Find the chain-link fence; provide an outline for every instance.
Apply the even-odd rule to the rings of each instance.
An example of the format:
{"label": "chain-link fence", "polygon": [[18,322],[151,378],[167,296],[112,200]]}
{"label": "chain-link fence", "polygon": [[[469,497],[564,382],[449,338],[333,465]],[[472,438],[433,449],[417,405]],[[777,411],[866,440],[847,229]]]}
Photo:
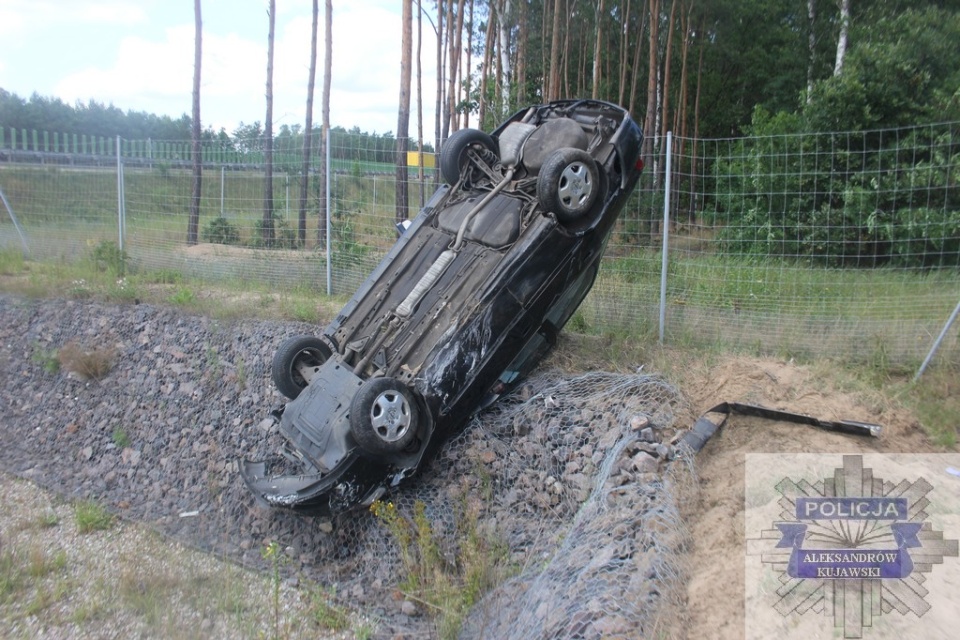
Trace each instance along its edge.
{"label": "chain-link fence", "polygon": [[[615,331],[656,337],[659,330],[667,343],[712,344],[786,356],[824,355],[860,359],[881,357],[889,362],[920,362],[960,298],[960,122],[892,130],[707,140],[680,138],[655,139],[640,186],[626,205],[609,244],[600,278],[568,328],[579,331]],[[26,249],[35,260],[76,260],[104,239],[117,241],[139,269],[173,269],[201,279],[228,279],[313,288],[321,292],[352,293],[396,239],[397,187],[395,139],[334,130],[329,167],[329,244],[321,208],[327,192],[319,177],[319,150],[312,154],[305,207],[300,215],[301,140],[291,139],[275,145],[271,216],[264,217],[266,184],[261,142],[216,140],[205,144],[198,244],[186,243],[192,184],[187,142],[78,140],[11,131],[0,139],[0,186],[8,206],[0,214],[0,247]],[[410,153],[408,171],[407,195],[411,218],[437,185],[432,155]],[[939,357],[957,360],[960,348],[955,331],[941,344]]]}

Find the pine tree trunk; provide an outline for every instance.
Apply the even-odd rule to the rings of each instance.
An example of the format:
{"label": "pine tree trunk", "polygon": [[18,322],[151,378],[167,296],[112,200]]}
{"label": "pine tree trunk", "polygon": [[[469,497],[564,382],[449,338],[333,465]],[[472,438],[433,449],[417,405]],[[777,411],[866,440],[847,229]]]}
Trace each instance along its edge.
{"label": "pine tree trunk", "polygon": [[412,42],[412,0],[402,0],[401,68],[397,132],[396,137],[396,205],[395,219],[398,224],[408,219],[408,183],[407,152],[409,132],[410,98]]}
{"label": "pine tree trunk", "polygon": [[[631,89],[628,110],[635,118],[636,92],[640,70],[641,37],[646,27],[646,11],[640,10],[640,26],[637,31],[638,37],[637,43],[634,47],[634,55],[631,76]],[[645,129],[644,133],[647,133]]]}
{"label": "pine tree trunk", "polygon": [[[442,144],[443,140],[441,122],[442,117],[443,91],[443,71],[444,67],[443,63],[444,23],[444,12],[442,0],[437,2],[437,9],[438,17],[437,24],[436,77],[436,86],[435,109],[434,113],[435,121],[435,151],[438,153],[442,152]],[[439,180],[439,172],[435,172],[436,179]]]}
{"label": "pine tree trunk", "polygon": [[273,129],[272,117],[273,111],[273,71],[274,49],[275,19],[275,0],[269,0],[268,16],[269,20],[267,73],[266,88],[266,110],[264,140],[265,158],[265,174],[261,239],[265,247],[273,246],[275,237],[273,219],[273,137],[272,133]]}
{"label": "pine tree trunk", "polygon": [[327,155],[327,150],[330,144],[330,98],[332,78],[332,0],[325,0],[325,46],[324,69],[324,85],[322,99],[322,132],[320,150],[320,178],[318,185],[320,196],[320,204],[318,220],[318,246],[326,247],[328,241],[327,234],[327,224],[330,213],[329,203],[326,197],[328,172]]}
{"label": "pine tree trunk", "polygon": [[451,42],[451,74],[449,79],[449,94],[452,131],[459,130],[459,116],[457,112],[461,73],[461,60],[463,37],[463,31],[465,0],[458,0],[454,36]]}
{"label": "pine tree trunk", "polygon": [[813,87],[816,59],[816,35],[815,31],[816,15],[816,0],[807,0],[808,28],[808,52],[807,77],[807,85],[805,101],[809,104],[812,98]]}
{"label": "pine tree trunk", "polygon": [[304,138],[303,142],[298,209],[298,241],[302,247],[306,241],[307,198],[308,194],[309,172],[312,147],[313,111],[313,105],[316,69],[318,24],[319,16],[319,0],[312,0],[311,45],[308,78]]}
{"label": "pine tree trunk", "polygon": [[700,27],[697,34],[701,34],[700,39],[700,47],[697,77],[697,85],[694,103],[694,122],[693,145],[691,164],[691,185],[690,189],[691,197],[689,216],[690,223],[694,224],[696,220],[698,164],[699,123],[700,101],[705,43],[705,39],[703,36],[703,20],[701,17]]}
{"label": "pine tree trunk", "polygon": [[834,76],[840,76],[842,72],[848,43],[848,36],[850,21],[850,0],[841,0],[840,31],[838,39],[835,68],[834,69]]}
{"label": "pine tree trunk", "polygon": [[[657,79],[659,68],[658,52],[659,26],[659,0],[649,0],[649,41],[648,54],[649,58],[648,71],[647,107],[645,116],[643,150],[642,154],[647,167],[647,175],[653,189],[657,184],[657,168],[654,156],[654,140],[656,136],[657,98]],[[651,210],[649,222],[651,237],[656,234],[656,212]]]}
{"label": "pine tree trunk", "polygon": [[493,21],[488,18],[484,41],[484,58],[481,73],[481,78],[479,116],[479,120],[478,127],[482,129],[486,126],[486,120],[487,112],[489,107],[487,97],[492,64],[494,31],[493,30]]}
{"label": "pine tree trunk", "polygon": [[419,195],[418,200],[419,208],[422,209],[425,203],[424,143],[423,134],[422,77],[422,6],[418,1],[417,36],[417,49],[416,53],[417,75],[417,129],[418,175]]}
{"label": "pine tree trunk", "polygon": [[601,79],[601,59],[603,35],[604,0],[599,0],[598,9],[596,15],[596,23],[595,44],[593,60],[592,85],[591,97],[598,100],[600,95],[599,91]]}
{"label": "pine tree trunk", "polygon": [[517,79],[515,92],[518,106],[528,102],[528,94],[526,86],[527,81],[526,77],[527,63],[526,59],[527,55],[527,41],[529,36],[528,27],[527,0],[520,0],[519,31],[517,49]]}
{"label": "pine tree trunk", "polygon": [[[620,70],[618,100],[618,104],[623,106],[626,93],[628,66],[629,36],[630,32],[631,4],[630,0],[626,0],[624,16],[624,21],[621,27],[621,40],[619,62],[620,60]],[[621,1],[621,10],[624,10],[624,5]]]}
{"label": "pine tree trunk", "polygon": [[202,33],[201,0],[194,0],[195,26],[195,45],[192,116],[192,191],[187,236],[187,245],[195,245],[198,241],[199,216],[202,190],[202,161],[200,107],[200,97],[202,50]]}
{"label": "pine tree trunk", "polygon": [[552,28],[550,58],[550,80],[548,84],[547,101],[552,101],[559,98],[560,86],[560,21],[562,0],[554,0],[553,9],[553,23]]}
{"label": "pine tree trunk", "polygon": [[511,76],[512,72],[510,62],[509,31],[511,26],[508,22],[511,17],[511,0],[500,0],[500,5],[497,13],[499,32],[499,44],[502,100],[501,105],[501,113],[509,111],[512,103],[511,84]]}

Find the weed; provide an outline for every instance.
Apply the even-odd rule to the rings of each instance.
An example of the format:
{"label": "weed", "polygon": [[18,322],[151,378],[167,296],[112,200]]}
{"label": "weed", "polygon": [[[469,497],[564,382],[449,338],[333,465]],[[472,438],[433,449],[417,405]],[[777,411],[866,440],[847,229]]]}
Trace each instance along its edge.
{"label": "weed", "polygon": [[111,370],[115,356],[115,350],[111,348],[87,348],[74,341],[69,341],[58,351],[57,357],[61,366],[83,379],[92,379],[97,380],[101,379]]}
{"label": "weed", "polygon": [[178,286],[176,291],[168,298],[169,302],[175,305],[182,306],[188,306],[194,303],[196,299],[196,296],[192,290],[185,286]]}
{"label": "weed", "polygon": [[104,506],[92,501],[83,501],[76,504],[74,516],[78,532],[83,534],[108,529],[112,526],[114,518]]}
{"label": "weed", "polygon": [[23,255],[21,251],[8,249],[4,249],[0,251],[0,275],[14,275],[22,272],[25,267],[25,263]]}
{"label": "weed", "polygon": [[960,373],[955,366],[946,366],[927,370],[921,379],[907,384],[902,392],[907,402],[915,411],[921,423],[933,442],[939,446],[954,448],[957,444],[960,427]]}
{"label": "weed", "polygon": [[247,383],[248,377],[246,365],[244,360],[242,357],[238,357],[236,363],[236,381],[239,387],[245,388]]}
{"label": "weed", "polygon": [[81,278],[82,279],[76,279],[71,282],[69,291],[68,292],[71,297],[79,299],[85,299],[91,297],[93,292],[89,284],[85,279]]}
{"label": "weed", "polygon": [[143,572],[139,565],[136,564],[123,568],[118,580],[118,594],[122,599],[133,611],[142,616],[149,627],[156,627],[160,621],[164,619],[168,607],[178,586],[176,578],[164,571]]}
{"label": "weed", "polygon": [[4,603],[14,596],[23,588],[25,581],[25,575],[23,571],[19,557],[15,554],[13,550],[4,547],[0,549],[0,603]]}
{"label": "weed", "polygon": [[138,289],[131,283],[129,279],[124,277],[116,280],[108,284],[106,292],[107,299],[118,302],[127,302],[137,300],[139,297]]}
{"label": "weed", "polygon": [[205,349],[206,369],[206,375],[210,380],[218,381],[222,378],[223,372],[223,364],[219,352],[216,347],[207,344]]}
{"label": "weed", "polygon": [[590,333],[590,326],[582,312],[578,311],[577,310],[571,318],[567,325],[566,329],[572,332],[585,334]]}
{"label": "weed", "polygon": [[314,621],[323,629],[334,631],[343,631],[351,627],[350,610],[335,602],[336,593],[334,589],[325,589],[318,587],[310,595],[310,613]]}
{"label": "weed", "polygon": [[28,552],[28,561],[26,569],[27,574],[33,578],[39,578],[64,568],[67,563],[67,556],[64,550],[59,550],[51,557],[45,548],[38,546],[32,546]]}
{"label": "weed", "polygon": [[398,586],[406,596],[425,605],[429,613],[434,616],[440,638],[455,638],[459,633],[465,615],[484,593],[498,584],[507,574],[507,546],[480,531],[476,511],[463,504],[456,518],[456,557],[449,557],[441,551],[423,502],[417,501],[414,506],[412,517],[400,514],[393,503],[376,501],[370,508],[375,517],[383,523],[397,544],[406,575]]}
{"label": "weed", "polygon": [[318,315],[315,304],[307,300],[297,299],[290,302],[289,314],[292,319],[302,322],[313,323],[318,323]]}
{"label": "weed", "polygon": [[279,544],[275,541],[271,541],[263,549],[261,553],[262,557],[271,564],[271,574],[272,602],[274,626],[274,638],[280,638],[280,592],[281,580],[280,567],[284,557],[281,552]]}
{"label": "weed", "polygon": [[182,272],[171,269],[162,268],[142,275],[141,280],[146,283],[174,285],[172,284],[181,284],[185,281]]}
{"label": "weed", "polygon": [[112,440],[116,447],[122,449],[131,445],[131,439],[125,430],[118,426],[114,430],[112,434]]}
{"label": "weed", "polygon": [[49,374],[54,374],[58,372],[60,368],[60,362],[58,359],[58,353],[56,349],[48,349],[44,348],[37,343],[34,343],[34,349],[30,359],[35,363],[41,366],[44,371]]}
{"label": "weed", "polygon": [[51,528],[59,525],[60,521],[58,516],[54,510],[49,509],[37,517],[36,526],[42,529]]}
{"label": "weed", "polygon": [[102,240],[92,248],[90,257],[94,265],[98,271],[104,271],[121,278],[124,275],[129,258],[128,254],[117,245],[117,243],[111,240]]}

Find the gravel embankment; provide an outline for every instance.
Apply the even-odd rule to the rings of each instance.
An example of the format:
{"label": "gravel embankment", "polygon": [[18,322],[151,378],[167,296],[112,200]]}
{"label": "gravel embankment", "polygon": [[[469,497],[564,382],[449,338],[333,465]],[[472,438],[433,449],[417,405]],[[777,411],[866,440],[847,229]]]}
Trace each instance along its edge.
{"label": "gravel embankment", "polygon": [[[290,560],[287,570],[336,587],[338,594],[384,623],[380,632],[430,635],[430,626],[418,608],[391,595],[401,570],[395,544],[368,512],[345,517],[333,525],[257,507],[235,469],[238,457],[260,458],[277,450],[278,436],[263,425],[268,412],[283,400],[270,381],[269,366],[278,343],[290,335],[318,330],[303,323],[249,320],[217,321],[151,305],[117,306],[85,301],[28,301],[0,296],[0,468],[72,498],[94,498],[129,519],[139,521],[187,543],[249,566],[264,566],[260,551],[271,540],[279,541]],[[505,539],[516,567],[553,554],[564,534],[588,495],[599,495],[601,513],[623,512],[631,521],[617,541],[619,558],[639,557],[654,546],[636,530],[645,509],[658,509],[659,466],[673,451],[659,444],[668,434],[676,391],[646,375],[623,386],[615,406],[594,406],[588,393],[575,408],[571,398],[546,398],[546,410],[480,423],[449,445],[417,484],[393,498],[408,509],[414,500],[423,500],[439,535],[445,525],[455,530],[454,513],[464,497],[486,496],[480,527]],[[113,367],[100,381],[83,380],[65,370],[49,371],[50,355],[72,342],[83,348],[113,350]],[[595,589],[651,603],[657,589],[619,582],[617,570],[605,568]],[[572,413],[551,417],[551,403],[570,404]],[[592,610],[581,617],[588,622],[611,618]],[[616,615],[628,621],[634,616],[616,606]],[[599,492],[594,483],[600,469],[605,469]],[[598,379],[593,386],[610,388],[610,379]]]}

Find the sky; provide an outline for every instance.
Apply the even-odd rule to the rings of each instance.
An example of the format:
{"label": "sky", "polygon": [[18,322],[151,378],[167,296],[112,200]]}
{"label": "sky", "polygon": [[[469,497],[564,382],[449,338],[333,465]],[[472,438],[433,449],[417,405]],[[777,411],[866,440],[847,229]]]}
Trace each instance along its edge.
{"label": "sky", "polygon": [[[194,33],[194,0],[0,0],[0,87],[25,99],[35,92],[43,96],[58,97],[69,104],[94,100],[126,110],[143,111],[176,118],[192,112]],[[400,49],[400,3],[396,0],[334,0],[333,5],[331,124],[377,133],[396,132],[399,95]],[[232,133],[238,125],[264,121],[268,23],[267,0],[202,0],[201,124]],[[309,62],[312,0],[276,0],[273,129],[304,123]],[[432,130],[436,75],[431,63],[437,42],[429,22],[424,18],[423,92],[425,130]],[[324,43],[324,1],[320,0],[317,65],[313,117],[316,124],[321,120]],[[411,95],[411,132],[415,131],[416,91],[415,75]]]}

